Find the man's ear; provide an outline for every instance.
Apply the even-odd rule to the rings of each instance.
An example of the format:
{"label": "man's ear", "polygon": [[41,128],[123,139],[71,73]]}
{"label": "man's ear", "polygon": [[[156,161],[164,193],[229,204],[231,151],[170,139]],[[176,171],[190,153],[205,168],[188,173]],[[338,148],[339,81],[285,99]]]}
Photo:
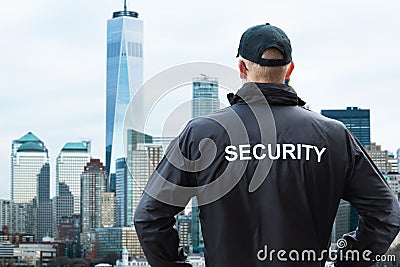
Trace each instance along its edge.
{"label": "man's ear", "polygon": [[247,70],[245,65],[243,61],[241,60],[238,61],[238,66],[240,73],[240,78],[242,79],[246,79],[247,75]]}
{"label": "man's ear", "polygon": [[285,79],[289,79],[295,66],[293,60],[290,64],[288,69],[286,73]]}

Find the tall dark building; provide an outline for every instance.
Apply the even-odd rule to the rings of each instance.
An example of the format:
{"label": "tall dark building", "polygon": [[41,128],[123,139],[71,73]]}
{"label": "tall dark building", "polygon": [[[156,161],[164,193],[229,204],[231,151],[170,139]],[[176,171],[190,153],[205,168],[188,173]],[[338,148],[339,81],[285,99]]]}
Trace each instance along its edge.
{"label": "tall dark building", "polygon": [[48,163],[45,163],[37,177],[37,204],[36,227],[36,240],[41,242],[44,237],[48,237],[52,236],[52,204],[50,198],[50,168]]}
{"label": "tall dark building", "polygon": [[53,237],[57,237],[58,235],[58,229],[61,221],[63,217],[71,217],[74,212],[74,197],[72,193],[70,192],[69,187],[66,183],[60,182],[58,186],[59,191],[57,196],[53,198]]}
{"label": "tall dark building", "polygon": [[102,227],[102,221],[101,217],[102,213],[102,193],[107,191],[107,179],[108,177],[103,163],[98,159],[91,159],[89,163],[87,163],[81,176],[81,213],[81,235],[80,239],[82,247],[83,256],[88,256],[87,252],[90,246],[88,237],[89,229]]}
{"label": "tall dark building", "polygon": [[66,256],[70,258],[77,258],[81,257],[80,242],[80,214],[73,214],[72,216],[62,217],[58,227],[59,231],[58,232],[57,239],[63,242],[65,242],[66,246]]}
{"label": "tall dark building", "polygon": [[[352,132],[355,137],[359,140],[363,147],[370,146],[371,143],[370,138],[370,109],[361,109],[357,107],[348,107],[343,110],[322,110],[321,114],[327,117],[340,121]],[[348,202],[342,200],[340,203],[335,221],[335,223],[332,236],[333,242],[342,237],[343,234],[352,231],[356,229],[358,222],[359,217],[357,212],[355,208],[351,206]]]}
{"label": "tall dark building", "polygon": [[361,109],[357,107],[348,107],[343,110],[322,110],[321,114],[327,117],[340,121],[345,124],[345,125],[357,138],[364,147],[370,144],[371,140],[370,139],[370,109]]}

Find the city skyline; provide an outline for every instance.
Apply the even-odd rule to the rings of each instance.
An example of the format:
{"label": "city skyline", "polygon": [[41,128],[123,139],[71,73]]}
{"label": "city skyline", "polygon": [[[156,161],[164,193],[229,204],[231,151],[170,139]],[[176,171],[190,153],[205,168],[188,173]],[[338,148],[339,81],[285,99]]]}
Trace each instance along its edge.
{"label": "city skyline", "polygon": [[[400,67],[395,64],[400,55],[397,48],[400,43],[396,26],[399,19],[395,13],[398,3],[391,1],[384,6],[368,1],[360,5],[342,1],[332,5],[306,2],[301,4],[254,2],[250,5],[241,7],[228,1],[195,3],[182,3],[177,1],[161,2],[156,10],[144,1],[130,1],[128,9],[138,11],[145,22],[144,75],[146,79],[170,66],[189,61],[211,61],[221,63],[236,68],[235,54],[241,33],[251,25],[263,23],[267,20],[287,31],[292,41],[296,66],[292,79],[293,86],[314,111],[355,106],[371,110],[371,141],[379,143],[386,149],[395,153],[400,144],[395,135],[400,127],[392,123],[392,116],[396,117],[396,74]],[[0,49],[3,61],[0,65],[2,69],[1,114],[11,114],[3,117],[0,126],[3,130],[0,137],[0,180],[5,186],[0,189],[0,198],[9,199],[11,142],[31,130],[44,141],[49,151],[52,188],[52,197],[55,192],[55,161],[57,154],[66,142],[88,138],[93,140],[93,157],[105,160],[104,149],[106,38],[106,20],[112,16],[112,12],[121,10],[123,1],[96,1],[96,12],[93,12],[93,2],[84,3],[52,2],[43,0],[35,3],[6,2],[0,12],[1,18],[0,29],[8,34],[8,42],[1,42]],[[375,42],[370,42],[370,35],[379,38],[382,51],[391,51],[389,58],[376,52]],[[8,10],[19,10],[21,16],[15,16]],[[224,12],[228,3],[234,12]],[[200,34],[207,34],[207,39],[195,38]],[[287,13],[283,19],[281,10]],[[372,16],[380,19],[371,21]],[[337,21],[339,15],[342,21]]]}

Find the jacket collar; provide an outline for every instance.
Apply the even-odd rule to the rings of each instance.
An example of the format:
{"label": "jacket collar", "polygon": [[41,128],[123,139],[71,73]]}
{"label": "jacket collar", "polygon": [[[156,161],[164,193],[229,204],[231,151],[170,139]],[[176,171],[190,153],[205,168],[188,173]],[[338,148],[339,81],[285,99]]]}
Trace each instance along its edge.
{"label": "jacket collar", "polygon": [[[292,87],[284,84],[260,83],[246,82],[238,91],[235,95],[232,93],[228,94],[227,97],[231,105],[238,103],[242,103],[246,102],[248,103],[252,103],[260,101],[258,95],[260,94],[255,94],[253,90],[260,90],[269,104],[272,105],[278,105],[303,106],[307,103],[300,98]],[[246,100],[244,102],[243,98]]]}

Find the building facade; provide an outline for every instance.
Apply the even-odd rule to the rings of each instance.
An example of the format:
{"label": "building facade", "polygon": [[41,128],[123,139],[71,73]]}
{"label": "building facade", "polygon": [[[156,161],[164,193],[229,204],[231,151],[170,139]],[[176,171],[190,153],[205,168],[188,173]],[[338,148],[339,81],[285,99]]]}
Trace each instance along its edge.
{"label": "building facade", "polygon": [[400,172],[400,149],[398,149],[396,154],[397,156],[397,160],[398,172]]}
{"label": "building facade", "polygon": [[366,146],[365,149],[366,151],[381,173],[386,173],[390,171],[389,158],[389,152],[386,150],[382,150],[381,145],[378,145],[374,142],[370,143],[372,144]]}
{"label": "building facade", "polygon": [[116,202],[115,211],[115,226],[120,227],[131,227],[133,219],[132,193],[132,189],[133,185],[132,177],[129,173],[125,158],[120,158],[116,160],[116,171],[115,175],[116,179],[115,204]]}
{"label": "building facade", "polygon": [[50,167],[48,162],[42,168],[37,178],[37,190],[36,213],[35,230],[34,232],[36,240],[40,242],[46,237],[51,237],[53,233],[52,228],[53,225],[52,220],[52,204],[50,198]]}
{"label": "building facade", "polygon": [[38,176],[42,170],[43,166],[49,162],[48,151],[43,142],[30,131],[26,135],[12,142],[11,163],[11,199],[16,203],[31,203],[37,196],[37,182]]}
{"label": "building facade", "polygon": [[90,238],[89,242],[90,246],[90,253],[94,259],[100,259],[105,258],[109,256],[115,256],[121,258],[122,254],[122,250],[124,247],[131,252],[133,257],[140,258],[144,257],[144,253],[141,249],[140,245],[135,237],[137,236],[134,227],[110,227],[106,228],[96,228],[90,229]]}
{"label": "building facade", "polygon": [[[157,145],[142,143],[143,144],[137,144],[137,148],[133,150],[128,153],[129,155],[127,165],[128,163],[128,168],[132,177],[132,212],[134,213],[137,206],[143,193],[143,191],[146,186],[150,176],[158,165],[162,158],[162,145]],[[131,224],[133,225],[133,215]]]}
{"label": "building facade", "polygon": [[83,256],[87,256],[86,252],[87,252],[88,235],[90,228],[97,228],[102,227],[102,221],[101,217],[102,213],[102,195],[107,189],[107,181],[108,177],[104,166],[99,159],[91,159],[89,163],[87,163],[81,176],[81,213],[80,211],[81,219],[81,243],[83,250]]}
{"label": "building facade", "polygon": [[181,213],[177,215],[176,220],[176,228],[178,232],[179,240],[179,246],[184,248],[185,252],[189,253],[193,251],[190,251],[191,247],[192,231],[191,226],[192,228],[192,217],[191,215],[187,215],[183,213]]}
{"label": "building facade", "polygon": [[26,217],[26,204],[17,204],[10,200],[0,200],[0,226],[6,226],[8,231],[7,235],[20,233],[19,234],[25,233]]}
{"label": "building facade", "polygon": [[370,144],[371,140],[370,139],[370,109],[361,109],[357,107],[348,107],[344,110],[322,110],[321,114],[327,117],[340,121],[351,131],[364,147]]}
{"label": "building facade", "polygon": [[107,171],[110,175],[115,172],[116,159],[124,157],[123,148],[123,122],[126,111],[131,98],[137,91],[143,82],[143,21],[138,18],[138,13],[131,11],[127,11],[125,6],[124,11],[114,12],[112,19],[108,20],[107,25],[107,61],[106,84],[106,163]]}
{"label": "building facade", "polygon": [[[31,244],[20,244],[18,247],[14,248],[14,256],[18,258],[19,266],[25,266],[42,267],[51,266],[51,261],[55,259],[57,255],[57,251],[52,244],[44,243],[35,243]],[[25,263],[27,265],[22,265]]]}
{"label": "building facade", "polygon": [[214,112],[220,108],[220,104],[218,92],[219,92],[218,80],[216,78],[212,78],[205,75],[203,75],[200,77],[193,78],[192,87],[192,118],[194,118]]}
{"label": "building facade", "polygon": [[388,155],[388,172],[396,173],[399,172],[398,165],[398,159],[394,154],[390,152]]}
{"label": "building facade", "polygon": [[400,174],[398,173],[390,173],[385,175],[385,178],[394,195],[395,195],[398,200],[400,200]]}
{"label": "building facade", "polygon": [[58,196],[54,197],[53,200],[53,237],[57,237],[58,235],[58,228],[63,217],[71,217],[74,213],[74,197],[70,191],[68,186],[65,182],[62,182],[58,183]]}
{"label": "building facade", "polygon": [[58,233],[57,240],[66,243],[66,251],[65,255],[69,258],[81,258],[80,237],[80,214],[75,214],[68,217],[62,217],[58,227]]}
{"label": "building facade", "polygon": [[113,227],[115,223],[115,193],[113,192],[103,192],[101,196],[101,200],[102,204],[100,205],[102,206],[101,210],[101,217],[102,223],[101,223],[103,227]]}
{"label": "building facade", "polygon": [[133,130],[128,130],[127,135],[127,159],[123,158],[116,159],[116,201],[115,216],[116,220],[115,225],[119,227],[133,227],[133,218],[134,210],[138,203],[138,199],[139,199],[147,182],[149,175],[148,173],[155,168],[149,169],[149,156],[146,149],[142,145],[139,149],[140,144],[152,144],[152,137]]}
{"label": "building facade", "polygon": [[68,186],[68,190],[72,193],[74,200],[74,213],[79,215],[80,211],[81,181],[80,181],[82,172],[83,172],[86,165],[90,160],[90,141],[84,141],[82,142],[69,142],[65,144],[58,155],[56,162],[56,196],[60,196],[63,192],[60,192],[60,183],[63,183]]}

